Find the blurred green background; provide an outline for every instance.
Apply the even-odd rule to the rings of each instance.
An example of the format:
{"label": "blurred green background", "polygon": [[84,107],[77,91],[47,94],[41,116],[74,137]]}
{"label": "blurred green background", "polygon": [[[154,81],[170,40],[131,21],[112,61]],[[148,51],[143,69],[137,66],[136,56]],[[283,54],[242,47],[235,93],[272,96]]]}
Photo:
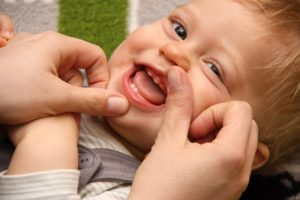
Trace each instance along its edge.
{"label": "blurred green background", "polygon": [[112,52],[118,45],[126,37],[127,31],[127,13],[128,5],[127,0],[59,0],[59,9],[60,15],[58,21],[58,31],[67,35],[75,37],[80,38],[93,43],[103,48],[109,58]]}

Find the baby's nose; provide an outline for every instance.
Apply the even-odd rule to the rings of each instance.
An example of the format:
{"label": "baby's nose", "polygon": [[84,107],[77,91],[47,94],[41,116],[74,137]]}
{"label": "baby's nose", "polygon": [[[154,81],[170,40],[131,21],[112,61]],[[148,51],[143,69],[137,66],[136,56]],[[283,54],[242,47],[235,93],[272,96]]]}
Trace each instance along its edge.
{"label": "baby's nose", "polygon": [[172,43],[168,43],[160,47],[159,52],[170,62],[176,66],[183,68],[183,70],[188,71],[190,67],[190,59],[188,53],[185,49],[183,45],[179,44]]}

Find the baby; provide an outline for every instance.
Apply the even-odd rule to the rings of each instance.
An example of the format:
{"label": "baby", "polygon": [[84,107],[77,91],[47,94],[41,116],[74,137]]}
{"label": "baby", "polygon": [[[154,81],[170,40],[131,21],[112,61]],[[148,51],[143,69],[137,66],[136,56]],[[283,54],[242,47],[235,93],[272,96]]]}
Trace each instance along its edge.
{"label": "baby", "polygon": [[[89,116],[82,116],[79,144],[91,148],[107,148],[130,155],[142,160],[144,156],[151,148],[162,123],[167,95],[166,73],[173,65],[182,68],[188,75],[193,91],[193,118],[212,105],[223,102],[237,100],[246,101],[252,106],[254,118],[259,126],[259,142],[252,169],[260,169],[263,173],[274,169],[299,146],[300,107],[299,102],[300,53],[299,49],[300,21],[300,2],[296,0],[257,0],[253,1],[225,0],[192,0],[175,9],[168,17],[138,28],[125,39],[114,52],[109,61],[110,80],[106,89],[126,96],[130,105],[128,112],[121,116],[102,119]],[[24,195],[25,190],[31,197],[37,195],[41,199],[46,196],[65,194],[76,195],[76,185],[78,180],[77,161],[77,125],[71,113],[61,116],[44,118],[11,130],[10,140],[16,145],[16,150],[7,172],[0,178],[14,180],[14,188],[13,195]],[[123,182],[102,181],[90,183],[78,192],[82,198],[115,199],[126,199],[131,187]],[[200,135],[195,127],[191,127],[189,134],[191,142],[212,142],[214,133],[207,135]],[[48,177],[58,185],[54,190],[48,188],[42,192],[39,187],[34,191],[27,190],[39,181],[49,182]],[[23,191],[17,186],[22,185]]]}

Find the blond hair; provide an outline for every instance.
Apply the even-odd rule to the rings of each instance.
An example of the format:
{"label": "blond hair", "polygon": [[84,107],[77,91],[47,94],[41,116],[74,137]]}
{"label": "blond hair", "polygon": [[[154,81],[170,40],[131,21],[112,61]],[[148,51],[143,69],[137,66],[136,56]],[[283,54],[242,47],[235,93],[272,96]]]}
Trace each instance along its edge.
{"label": "blond hair", "polygon": [[247,0],[241,2],[246,3],[252,7],[256,11],[265,16],[267,29],[272,33],[272,37],[281,43],[271,51],[276,53],[276,57],[270,65],[260,68],[261,72],[265,78],[269,85],[267,91],[261,101],[262,113],[260,112],[259,120],[257,120],[259,127],[259,140],[265,143],[270,149],[270,158],[267,164],[261,171],[264,172],[275,169],[290,155],[297,150],[299,150],[300,144],[300,56],[300,0]]}

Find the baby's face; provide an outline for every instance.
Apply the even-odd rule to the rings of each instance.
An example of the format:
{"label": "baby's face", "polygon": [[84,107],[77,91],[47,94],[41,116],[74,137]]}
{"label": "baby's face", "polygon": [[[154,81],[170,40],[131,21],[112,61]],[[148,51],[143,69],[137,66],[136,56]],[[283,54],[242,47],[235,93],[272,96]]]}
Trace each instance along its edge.
{"label": "baby's face", "polygon": [[122,137],[142,150],[146,151],[150,149],[160,128],[165,108],[166,90],[166,75],[169,68],[173,66],[179,66],[186,71],[193,88],[194,109],[193,118],[208,107],[214,104],[235,99],[246,100],[255,107],[256,101],[255,94],[257,79],[252,66],[261,66],[267,64],[267,44],[257,36],[264,34],[264,29],[259,20],[247,8],[233,0],[194,0],[176,9],[166,18],[161,19],[153,23],[139,28],[128,36],[126,40],[115,50],[109,62],[111,79],[108,85],[109,90],[120,93],[127,97],[130,103],[129,111],[123,116],[108,118],[108,122]]}

